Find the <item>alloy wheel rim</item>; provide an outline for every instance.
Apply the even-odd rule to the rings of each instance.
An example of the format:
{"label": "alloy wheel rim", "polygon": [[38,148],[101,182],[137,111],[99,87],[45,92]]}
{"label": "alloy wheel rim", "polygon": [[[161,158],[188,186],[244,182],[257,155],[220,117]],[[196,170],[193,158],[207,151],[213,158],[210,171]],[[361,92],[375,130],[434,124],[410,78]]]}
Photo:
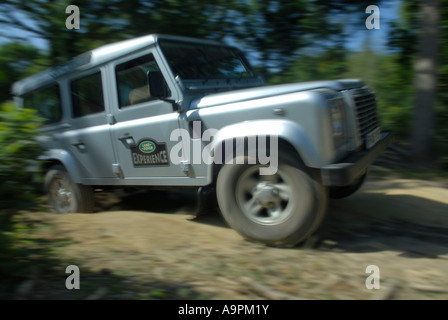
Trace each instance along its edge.
{"label": "alloy wheel rim", "polygon": [[237,181],[235,193],[237,202],[240,207],[247,218],[256,223],[266,225],[273,225],[282,223],[290,217],[292,213],[293,192],[290,178],[279,168],[276,174],[272,175],[260,175],[259,170],[260,166],[253,166],[244,171]]}
{"label": "alloy wheel rim", "polygon": [[70,212],[73,200],[73,193],[71,188],[68,182],[62,176],[58,176],[52,181],[50,189],[50,194],[53,200],[54,205],[58,212]]}

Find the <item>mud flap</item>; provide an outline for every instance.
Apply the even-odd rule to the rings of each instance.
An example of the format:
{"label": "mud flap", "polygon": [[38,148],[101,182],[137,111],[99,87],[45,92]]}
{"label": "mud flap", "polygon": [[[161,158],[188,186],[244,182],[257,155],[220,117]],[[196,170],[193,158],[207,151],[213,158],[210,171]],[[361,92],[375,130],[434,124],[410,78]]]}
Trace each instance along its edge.
{"label": "mud flap", "polygon": [[196,193],[196,197],[197,199],[196,203],[196,207],[193,213],[194,216],[199,216],[207,214],[212,211],[217,209],[218,205],[216,195],[216,190],[214,185],[209,185],[207,186],[199,187]]}

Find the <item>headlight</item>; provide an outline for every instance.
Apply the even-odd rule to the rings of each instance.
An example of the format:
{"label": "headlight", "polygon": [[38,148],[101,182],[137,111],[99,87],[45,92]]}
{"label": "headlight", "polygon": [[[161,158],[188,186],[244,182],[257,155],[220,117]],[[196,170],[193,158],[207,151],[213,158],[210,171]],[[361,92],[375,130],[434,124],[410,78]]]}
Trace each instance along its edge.
{"label": "headlight", "polygon": [[345,135],[345,120],[344,103],[342,99],[333,99],[331,100],[330,101],[330,111],[329,109],[332,127],[332,131],[333,135],[335,138],[344,137]]}

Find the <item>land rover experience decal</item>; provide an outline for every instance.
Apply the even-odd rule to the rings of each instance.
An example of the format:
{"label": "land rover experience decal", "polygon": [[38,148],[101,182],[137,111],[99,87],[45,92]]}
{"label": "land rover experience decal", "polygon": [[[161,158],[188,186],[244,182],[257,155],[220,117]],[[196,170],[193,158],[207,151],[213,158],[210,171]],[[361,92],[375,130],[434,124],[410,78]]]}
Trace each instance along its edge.
{"label": "land rover experience decal", "polygon": [[159,143],[152,139],[148,138],[144,138],[138,142],[136,146],[131,147],[131,151],[132,159],[134,167],[164,166],[169,165],[169,160],[168,153],[166,149],[166,143]]}

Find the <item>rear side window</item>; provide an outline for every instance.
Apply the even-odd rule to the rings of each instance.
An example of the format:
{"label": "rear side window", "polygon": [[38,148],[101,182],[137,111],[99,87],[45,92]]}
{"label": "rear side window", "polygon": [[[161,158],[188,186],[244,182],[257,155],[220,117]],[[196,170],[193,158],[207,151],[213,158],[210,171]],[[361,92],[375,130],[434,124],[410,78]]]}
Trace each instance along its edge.
{"label": "rear side window", "polygon": [[102,112],[105,110],[103,92],[101,77],[101,73],[97,71],[97,73],[72,81],[71,86],[72,106],[73,110],[73,117],[76,118],[88,115]]}
{"label": "rear side window", "polygon": [[27,108],[36,110],[38,115],[46,120],[46,124],[53,123],[60,121],[62,116],[59,89],[58,85],[53,85],[53,86],[38,90],[26,95],[24,98],[24,107]]}

